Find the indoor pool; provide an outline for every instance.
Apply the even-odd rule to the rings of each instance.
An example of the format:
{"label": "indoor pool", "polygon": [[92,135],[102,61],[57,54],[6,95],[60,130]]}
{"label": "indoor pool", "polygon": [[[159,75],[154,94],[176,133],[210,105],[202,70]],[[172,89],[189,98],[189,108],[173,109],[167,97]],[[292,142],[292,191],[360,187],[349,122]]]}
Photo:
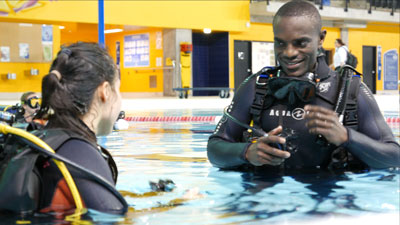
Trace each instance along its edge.
{"label": "indoor pool", "polygon": [[[99,138],[99,143],[109,149],[118,165],[119,173],[117,189],[124,193],[131,210],[126,216],[122,217],[90,211],[84,220],[75,224],[153,224],[172,225],[185,224],[307,224],[374,224],[382,222],[386,224],[399,224],[400,196],[399,178],[400,170],[378,170],[365,173],[347,173],[338,175],[323,173],[305,173],[289,176],[267,175],[262,176],[241,172],[220,170],[213,167],[207,160],[206,148],[208,138],[217,123],[210,121],[203,122],[131,122],[128,130],[114,132],[110,135]],[[170,111],[166,110],[154,112],[130,112],[127,116],[159,117],[174,116],[180,117],[211,116],[221,116],[221,110],[192,110]],[[164,192],[152,197],[131,197],[125,193],[140,194],[151,191],[149,181],[157,181],[161,179],[171,179],[177,186],[172,192]],[[182,197],[188,189],[199,189],[199,197],[176,204],[169,204]],[[36,217],[31,224],[48,224],[57,220],[59,224],[66,224],[64,220],[44,219]],[[394,132],[398,134],[398,127],[394,127]]]}

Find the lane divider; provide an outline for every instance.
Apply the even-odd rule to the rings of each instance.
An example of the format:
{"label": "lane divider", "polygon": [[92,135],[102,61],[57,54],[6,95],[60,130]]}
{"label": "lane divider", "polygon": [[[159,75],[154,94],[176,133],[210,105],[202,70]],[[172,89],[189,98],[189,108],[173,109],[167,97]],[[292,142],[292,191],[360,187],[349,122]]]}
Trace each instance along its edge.
{"label": "lane divider", "polygon": [[[132,116],[128,117],[125,117],[125,120],[131,122],[207,122],[218,123],[222,116]],[[393,117],[385,117],[385,119],[389,126],[399,126],[400,124],[400,117],[396,116],[391,116]]]}
{"label": "lane divider", "polygon": [[385,118],[387,123],[390,127],[398,128],[400,125],[400,117],[394,116],[396,117],[387,117]]}
{"label": "lane divider", "polygon": [[208,122],[217,123],[221,118],[221,116],[135,116],[133,117],[125,117],[125,121],[126,120],[130,122]]}

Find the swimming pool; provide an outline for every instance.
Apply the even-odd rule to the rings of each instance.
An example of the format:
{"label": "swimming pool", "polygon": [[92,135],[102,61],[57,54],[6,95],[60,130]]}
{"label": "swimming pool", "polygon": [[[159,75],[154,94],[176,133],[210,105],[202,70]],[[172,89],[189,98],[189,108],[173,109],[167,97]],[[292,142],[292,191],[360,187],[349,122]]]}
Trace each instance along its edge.
{"label": "swimming pool", "polygon": [[[207,140],[216,123],[176,122],[134,122],[128,131],[119,131],[98,140],[111,151],[117,163],[120,172],[117,189],[138,193],[150,191],[149,181],[156,181],[160,179],[172,179],[178,187],[174,191],[160,196],[144,198],[126,198],[129,204],[137,210],[160,206],[182,196],[186,189],[198,187],[203,197],[188,201],[176,207],[140,214],[129,213],[124,219],[126,223],[145,224],[259,224],[274,223],[279,224],[317,221],[319,224],[344,219],[349,222],[353,218],[386,218],[385,224],[399,224],[398,214],[400,202],[399,170],[380,170],[359,174],[349,173],[337,175],[324,173],[299,174],[288,176],[267,175],[263,176],[233,171],[223,171],[213,167],[207,160],[206,150]],[[167,111],[148,112],[146,116],[219,116],[221,111],[194,110]]]}
{"label": "swimming pool", "polygon": [[[337,224],[399,224],[400,196],[400,170],[378,170],[360,174],[350,173],[343,174],[311,173],[294,174],[290,176],[267,175],[263,176],[233,171],[224,171],[213,167],[207,160],[206,147],[208,138],[216,124],[212,119],[207,122],[140,122],[131,122],[128,130],[114,132],[110,135],[99,138],[99,143],[109,149],[118,165],[119,173],[117,190],[139,194],[151,191],[149,181],[157,181],[161,179],[172,179],[176,185],[175,190],[152,197],[136,198],[125,195],[128,204],[135,209],[123,217],[90,211],[88,215],[84,217],[86,224],[188,224],[192,225],[201,224]],[[222,110],[181,109],[183,110],[131,111],[127,116],[155,117],[208,117],[221,116]],[[202,197],[187,201],[179,205],[168,207],[169,202],[182,197],[187,189],[198,188]],[[32,218],[25,218],[35,224],[69,224],[63,220],[53,218],[36,216]],[[7,217],[7,221],[0,217],[0,224],[15,224],[15,218]],[[398,134],[398,128],[394,125],[394,132]],[[385,116],[393,116],[390,111]]]}

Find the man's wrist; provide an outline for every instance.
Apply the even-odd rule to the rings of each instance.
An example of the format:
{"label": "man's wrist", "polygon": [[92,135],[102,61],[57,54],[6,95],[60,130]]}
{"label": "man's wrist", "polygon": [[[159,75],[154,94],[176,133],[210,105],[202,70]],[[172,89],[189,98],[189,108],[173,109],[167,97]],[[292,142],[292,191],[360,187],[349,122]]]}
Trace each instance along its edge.
{"label": "man's wrist", "polygon": [[241,157],[246,163],[250,163],[247,156],[247,153],[252,143],[248,143],[243,150],[242,155],[241,153]]}

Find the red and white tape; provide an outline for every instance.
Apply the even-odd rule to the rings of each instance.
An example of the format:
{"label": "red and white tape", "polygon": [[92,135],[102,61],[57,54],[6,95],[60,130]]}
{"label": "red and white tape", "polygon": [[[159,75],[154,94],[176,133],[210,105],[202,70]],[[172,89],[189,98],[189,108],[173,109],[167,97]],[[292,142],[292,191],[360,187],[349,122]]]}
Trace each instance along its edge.
{"label": "red and white tape", "polygon": [[133,117],[126,117],[125,120],[132,122],[216,122],[216,119],[220,120],[220,116],[135,116]]}
{"label": "red and white tape", "polygon": [[386,123],[391,124],[393,124],[398,123],[396,124],[400,123],[400,117],[394,116],[396,117],[386,117],[385,120],[386,118]]}
{"label": "red and white tape", "polygon": [[399,127],[400,125],[400,117],[387,117],[385,118],[387,123],[390,127]]}
{"label": "red and white tape", "polygon": [[[126,117],[125,120],[131,122],[209,122],[218,123],[218,122],[221,118],[221,116],[134,116],[132,117]],[[385,117],[386,121],[389,126],[394,127],[399,127],[400,125],[400,117]]]}

